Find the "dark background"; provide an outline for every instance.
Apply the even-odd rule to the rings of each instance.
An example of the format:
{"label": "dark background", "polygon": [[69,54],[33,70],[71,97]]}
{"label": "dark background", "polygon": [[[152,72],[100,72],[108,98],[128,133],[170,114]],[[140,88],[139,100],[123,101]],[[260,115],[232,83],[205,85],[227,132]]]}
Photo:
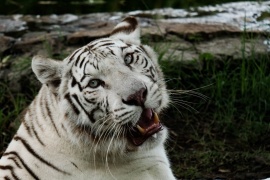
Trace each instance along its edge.
{"label": "dark background", "polygon": [[[13,14],[37,14],[41,15],[48,14],[63,14],[67,13],[80,14],[85,14],[97,12],[113,12],[117,11],[124,12],[136,10],[146,10],[158,8],[172,7],[173,8],[186,8],[199,6],[204,5],[211,5],[228,2],[232,2],[232,0],[102,0],[41,0],[1,0],[0,7],[0,14],[4,15]],[[233,2],[241,1],[239,0],[234,0]]]}

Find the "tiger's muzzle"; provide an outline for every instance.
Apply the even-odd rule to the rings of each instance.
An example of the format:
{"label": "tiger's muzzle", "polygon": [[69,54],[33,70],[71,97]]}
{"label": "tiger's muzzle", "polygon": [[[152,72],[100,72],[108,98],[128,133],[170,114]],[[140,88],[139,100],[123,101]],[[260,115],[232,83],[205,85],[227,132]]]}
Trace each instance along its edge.
{"label": "tiger's muzzle", "polygon": [[129,137],[131,141],[134,145],[139,146],[143,144],[147,139],[156,133],[162,130],[162,126],[159,120],[157,113],[153,111],[154,110],[147,108],[149,109],[144,109],[139,120],[135,126],[135,127],[132,128],[129,133]]}

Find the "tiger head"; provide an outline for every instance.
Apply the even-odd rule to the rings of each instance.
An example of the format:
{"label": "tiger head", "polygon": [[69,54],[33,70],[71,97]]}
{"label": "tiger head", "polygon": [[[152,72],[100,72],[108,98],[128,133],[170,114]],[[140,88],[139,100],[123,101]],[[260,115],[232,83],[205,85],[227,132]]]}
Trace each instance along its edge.
{"label": "tiger head", "polygon": [[158,64],[156,54],[149,46],[140,44],[140,30],[137,20],[133,17],[127,17],[115,27],[109,37],[95,40],[84,46],[76,50],[70,55],[62,61],[57,61],[50,59],[45,59],[39,56],[34,57],[32,63],[33,70],[39,80],[50,89],[52,95],[57,97],[59,108],[58,112],[72,142],[84,144],[95,144],[100,146],[100,150],[105,148],[112,152],[118,152],[137,151],[141,149],[150,149],[163,143],[167,135],[167,130],[160,122],[158,116],[163,109],[167,106],[169,100],[162,72]]}

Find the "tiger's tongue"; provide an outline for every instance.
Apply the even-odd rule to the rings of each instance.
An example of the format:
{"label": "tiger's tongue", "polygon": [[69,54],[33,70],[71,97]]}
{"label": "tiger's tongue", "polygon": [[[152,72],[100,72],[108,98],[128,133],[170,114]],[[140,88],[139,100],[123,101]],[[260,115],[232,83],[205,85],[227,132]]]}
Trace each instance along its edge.
{"label": "tiger's tongue", "polygon": [[159,119],[156,113],[151,109],[144,109],[138,122],[137,123],[135,128],[131,132],[131,133],[130,137],[134,145],[138,146],[144,143],[148,138],[162,129],[162,125],[160,124]]}

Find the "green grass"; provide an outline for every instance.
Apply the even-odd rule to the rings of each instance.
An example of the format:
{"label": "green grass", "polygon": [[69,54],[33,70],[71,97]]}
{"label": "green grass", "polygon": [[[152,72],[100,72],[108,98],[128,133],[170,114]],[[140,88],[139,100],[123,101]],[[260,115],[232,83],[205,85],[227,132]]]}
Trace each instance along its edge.
{"label": "green grass", "polygon": [[1,93],[0,100],[0,108],[1,106],[0,115],[0,133],[1,131],[0,138],[0,155],[2,152],[2,150],[4,150],[8,144],[13,135],[16,131],[18,127],[20,122],[17,118],[20,113],[26,106],[29,102],[26,98],[24,94],[18,93],[15,94],[11,92],[9,88],[6,83],[1,82],[0,85],[0,95]]}
{"label": "green grass", "polygon": [[[190,90],[202,87],[199,92],[208,97],[209,101],[195,97],[189,93],[174,98],[190,102],[197,103],[193,106],[199,113],[195,113],[189,108],[191,112],[181,108],[183,118],[190,119],[195,119],[199,126],[201,120],[209,126],[203,132],[198,134],[199,138],[206,137],[208,141],[212,139],[212,134],[218,135],[239,141],[241,149],[250,148],[256,144],[260,144],[260,140],[267,135],[270,129],[269,121],[270,117],[270,93],[269,89],[270,83],[270,64],[268,56],[262,56],[257,58],[251,59],[224,61],[219,61],[211,59],[202,59],[204,65],[202,70],[190,69],[182,65],[181,62],[165,61],[161,61],[163,69],[168,79],[172,79],[167,83],[169,89],[179,89]],[[184,123],[195,125],[188,120]],[[221,144],[229,145],[225,142]],[[210,149],[215,148],[210,145]],[[226,149],[230,150],[230,145]],[[181,76],[181,80],[177,79]]]}
{"label": "green grass", "polygon": [[[164,116],[165,122],[172,132],[168,147],[173,162],[173,167],[179,178],[214,178],[213,174],[220,174],[225,177],[245,177],[246,173],[259,173],[249,178],[260,178],[268,176],[260,173],[260,171],[269,171],[270,159],[268,152],[270,148],[269,144],[270,122],[270,59],[268,55],[259,55],[248,58],[244,57],[240,60],[215,60],[212,55],[207,53],[200,56],[203,65],[201,69],[192,69],[184,63],[171,60],[160,60],[161,65],[166,76],[168,89],[180,89],[176,95],[174,90],[171,96],[173,106],[167,112],[169,115]],[[256,162],[258,157],[265,160],[263,162]],[[254,165],[258,168],[254,171]],[[222,173],[222,169],[227,172]],[[209,98],[207,101],[205,95]],[[179,107],[179,102],[182,103]]]}

